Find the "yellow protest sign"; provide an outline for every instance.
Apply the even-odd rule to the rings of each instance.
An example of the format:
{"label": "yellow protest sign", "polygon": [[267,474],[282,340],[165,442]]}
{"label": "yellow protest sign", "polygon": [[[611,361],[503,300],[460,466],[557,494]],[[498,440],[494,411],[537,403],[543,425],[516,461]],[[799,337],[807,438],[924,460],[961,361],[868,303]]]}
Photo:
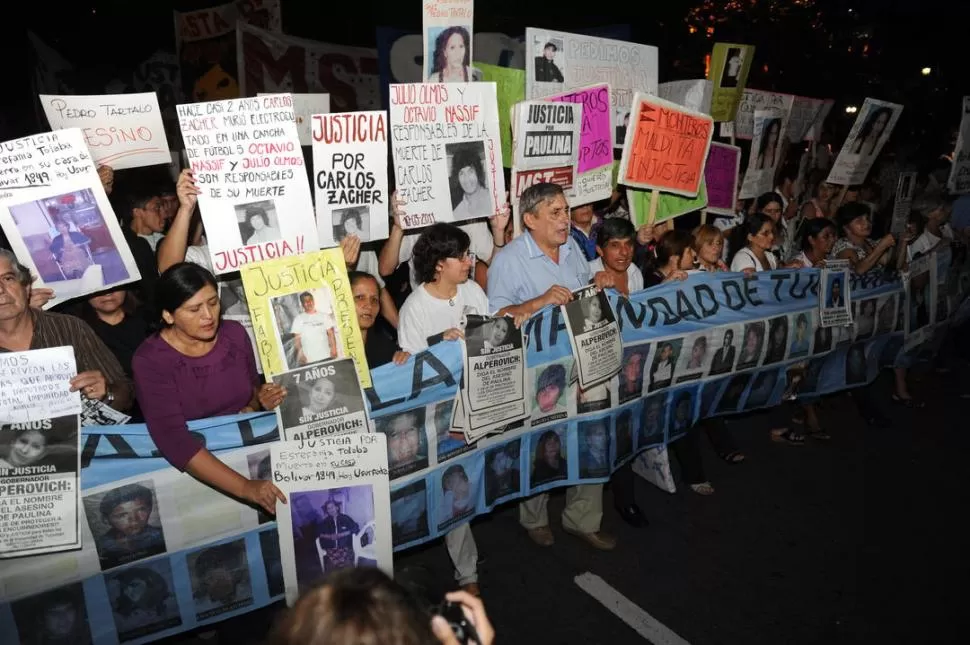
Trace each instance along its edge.
{"label": "yellow protest sign", "polygon": [[482,80],[488,82],[496,82],[497,103],[501,141],[503,166],[507,168],[512,168],[511,109],[517,103],[525,100],[525,71],[476,62],[472,65],[482,72]]}
{"label": "yellow protest sign", "polygon": [[355,359],[360,383],[365,388],[372,384],[345,262],[340,248],[331,248],[292,257],[274,259],[243,266],[241,275],[253,323],[258,355],[267,378],[301,366],[336,357],[351,357]]}
{"label": "yellow protest sign", "polygon": [[715,43],[712,52],[708,78],[712,81],[713,89],[712,93],[711,114],[715,122],[729,122],[734,121],[744,90],[748,75],[754,56],[755,46],[730,43]]}

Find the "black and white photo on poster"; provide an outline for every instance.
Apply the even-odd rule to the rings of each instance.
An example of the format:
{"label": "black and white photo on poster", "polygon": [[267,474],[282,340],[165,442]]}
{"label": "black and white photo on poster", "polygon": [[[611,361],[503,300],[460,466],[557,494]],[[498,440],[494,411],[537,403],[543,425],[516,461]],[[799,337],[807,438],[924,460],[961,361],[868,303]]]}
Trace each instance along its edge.
{"label": "black and white photo on poster", "polygon": [[676,370],[677,375],[676,382],[680,383],[699,380],[704,376],[706,371],[711,364],[714,352],[711,348],[711,338],[721,328],[716,328],[712,330],[702,330],[689,335],[684,338]]}
{"label": "black and white photo on poster", "polygon": [[489,507],[510,496],[519,494],[522,488],[521,475],[521,461],[522,437],[485,449],[485,505]]}
{"label": "black and white photo on poster", "polygon": [[368,431],[367,415],[362,391],[353,359],[347,358],[317,363],[274,376],[272,381],[286,390],[287,394],[276,412],[283,440],[294,440]]}
{"label": "black and white photo on poster", "polygon": [[737,412],[742,404],[742,400],[751,381],[752,377],[752,373],[747,372],[739,374],[736,374],[729,378],[714,409],[716,414],[727,414]]}
{"label": "black and white photo on poster", "polygon": [[206,547],[187,554],[186,559],[192,591],[194,610],[197,620],[204,621],[219,615],[235,611],[253,604],[252,578],[244,538]]}
{"label": "black and white photo on poster", "polygon": [[709,350],[713,352],[709,373],[710,377],[733,372],[737,354],[737,348],[740,343],[740,337],[742,330],[742,325],[731,325],[729,326],[722,326],[710,331],[710,346]]}
{"label": "black and white photo on poster", "polygon": [[573,301],[561,306],[574,356],[577,360],[579,388],[586,390],[611,378],[619,372],[622,364],[623,349],[618,325],[605,292],[592,285],[573,291]]}
{"label": "black and white photo on poster", "polygon": [[625,403],[642,397],[644,389],[644,375],[650,348],[649,342],[644,344],[624,346],[622,364],[618,377],[617,395],[619,403]]}
{"label": "black and white photo on poster", "polygon": [[525,391],[526,372],[522,330],[514,326],[512,318],[467,315],[465,330],[465,368],[462,378],[462,407],[467,416],[465,435],[467,441],[472,442],[491,432],[502,430],[511,423],[524,419],[528,414]]}
{"label": "black and white photo on poster", "polygon": [[153,480],[147,479],[116,486],[108,485],[98,489],[84,497],[84,509],[91,532],[94,537],[102,571],[135,561],[166,552],[164,530],[160,518]]}
{"label": "black and white photo on poster", "polygon": [[391,502],[386,438],[380,433],[365,433],[271,444],[274,479],[291,502],[287,507],[281,507],[277,517],[287,603],[292,606],[301,591],[316,583],[327,573],[349,567],[376,567],[393,576]]}
{"label": "black and white photo on poster", "polygon": [[669,426],[666,438],[667,443],[676,439],[687,432],[694,423],[695,415],[695,409],[698,403],[698,395],[700,391],[700,384],[691,384],[670,391],[670,404]]}
{"label": "black and white photo on poster", "polygon": [[785,360],[788,350],[788,338],[789,334],[788,319],[788,315],[781,315],[768,320],[767,334],[765,351],[763,365],[768,365],[781,362]]}
{"label": "black and white photo on poster", "polygon": [[891,233],[898,235],[904,232],[911,214],[915,191],[917,172],[903,172],[899,174],[893,206],[890,228]]}
{"label": "black and white photo on poster", "polygon": [[578,161],[583,106],[577,103],[553,102],[536,100],[515,103],[512,116],[514,156],[513,166],[520,170],[531,170],[575,166]]}
{"label": "black and white photo on poster", "polygon": [[80,423],[81,427],[95,426],[101,426],[122,425],[127,423],[131,420],[130,416],[118,411],[106,404],[98,400],[90,399],[84,399],[82,402],[82,409],[80,417]]}
{"label": "black and white photo on poster", "polygon": [[684,340],[683,338],[674,338],[656,342],[653,357],[650,363],[648,382],[648,391],[653,392],[668,387],[673,383]]}
{"label": "black and white photo on poster", "polygon": [[575,361],[571,356],[556,361],[544,364],[529,370],[532,376],[532,389],[533,397],[530,424],[533,428],[547,422],[563,420],[568,417],[570,401],[576,398],[576,389],[575,381],[569,378],[570,374],[575,368]]}
{"label": "black and white photo on poster", "polygon": [[76,582],[16,601],[11,604],[11,609],[21,645],[90,645],[92,639],[84,592],[81,582]]}
{"label": "black and white photo on poster", "polygon": [[819,289],[819,326],[826,327],[847,326],[853,323],[850,306],[850,268],[848,260],[829,260],[821,270]]}
{"label": "black and white photo on poster", "polygon": [[182,625],[177,599],[172,569],[169,557],[162,557],[120,569],[105,575],[105,584],[118,637],[121,642],[149,636]]}
{"label": "black and white photo on poster", "polygon": [[425,429],[425,421],[426,411],[424,407],[419,407],[374,419],[375,432],[385,436],[386,440],[389,475],[391,480],[427,468],[429,464],[429,456],[428,441]]}
{"label": "black and white photo on poster", "polygon": [[78,510],[80,489],[80,424],[77,414],[28,422],[0,425],[0,558],[36,555],[81,548],[81,540]]}
{"label": "black and white photo on poster", "polygon": [[859,301],[853,301],[852,305],[854,325],[855,340],[864,340],[872,337],[875,331],[877,307],[878,297],[872,297]]}

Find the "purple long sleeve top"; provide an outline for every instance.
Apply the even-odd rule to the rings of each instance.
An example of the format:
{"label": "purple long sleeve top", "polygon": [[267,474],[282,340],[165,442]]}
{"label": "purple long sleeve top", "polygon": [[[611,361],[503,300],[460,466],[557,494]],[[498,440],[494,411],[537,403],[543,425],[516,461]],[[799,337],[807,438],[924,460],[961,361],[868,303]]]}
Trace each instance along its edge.
{"label": "purple long sleeve top", "polygon": [[132,362],[136,394],[150,434],[159,451],[174,466],[184,471],[188,463],[204,446],[189,434],[187,421],[237,413],[250,403],[259,380],[251,344],[243,326],[233,321],[224,320],[221,324],[217,340],[209,353],[200,357],[190,357],[181,353],[155,333],[137,349]]}

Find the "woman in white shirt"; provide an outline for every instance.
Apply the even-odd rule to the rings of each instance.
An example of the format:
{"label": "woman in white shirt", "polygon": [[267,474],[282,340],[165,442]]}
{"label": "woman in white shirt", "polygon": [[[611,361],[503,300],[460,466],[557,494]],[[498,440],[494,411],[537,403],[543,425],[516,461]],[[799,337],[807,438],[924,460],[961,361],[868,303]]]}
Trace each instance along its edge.
{"label": "woman in white shirt", "polygon": [[730,248],[735,251],[730,263],[730,271],[735,272],[757,272],[776,269],[778,265],[777,259],[771,250],[774,244],[775,236],[775,226],[773,221],[769,216],[762,213],[756,213],[749,216],[731,232]]}
{"label": "woman in white shirt", "polygon": [[[472,262],[469,252],[470,238],[463,230],[452,224],[438,223],[424,229],[414,246],[412,261],[419,285],[406,300],[400,311],[398,332],[399,344],[404,351],[414,354],[428,348],[430,338],[443,333],[443,340],[455,340],[463,337],[462,322],[464,314],[489,315],[487,295],[477,283],[469,279]],[[477,569],[478,551],[470,526],[466,523],[448,532],[444,539],[455,569],[455,577],[462,589],[475,595],[479,594]]]}

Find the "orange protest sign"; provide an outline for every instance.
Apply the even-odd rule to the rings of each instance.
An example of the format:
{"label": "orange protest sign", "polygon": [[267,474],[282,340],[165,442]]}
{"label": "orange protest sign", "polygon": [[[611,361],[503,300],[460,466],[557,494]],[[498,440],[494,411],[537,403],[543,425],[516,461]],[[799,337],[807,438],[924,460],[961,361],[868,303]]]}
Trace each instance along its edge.
{"label": "orange protest sign", "polygon": [[635,121],[627,129],[619,171],[619,182],[630,187],[659,190],[689,197],[695,197],[699,190],[713,132],[713,121],[711,117],[650,95],[636,93],[631,114]]}

